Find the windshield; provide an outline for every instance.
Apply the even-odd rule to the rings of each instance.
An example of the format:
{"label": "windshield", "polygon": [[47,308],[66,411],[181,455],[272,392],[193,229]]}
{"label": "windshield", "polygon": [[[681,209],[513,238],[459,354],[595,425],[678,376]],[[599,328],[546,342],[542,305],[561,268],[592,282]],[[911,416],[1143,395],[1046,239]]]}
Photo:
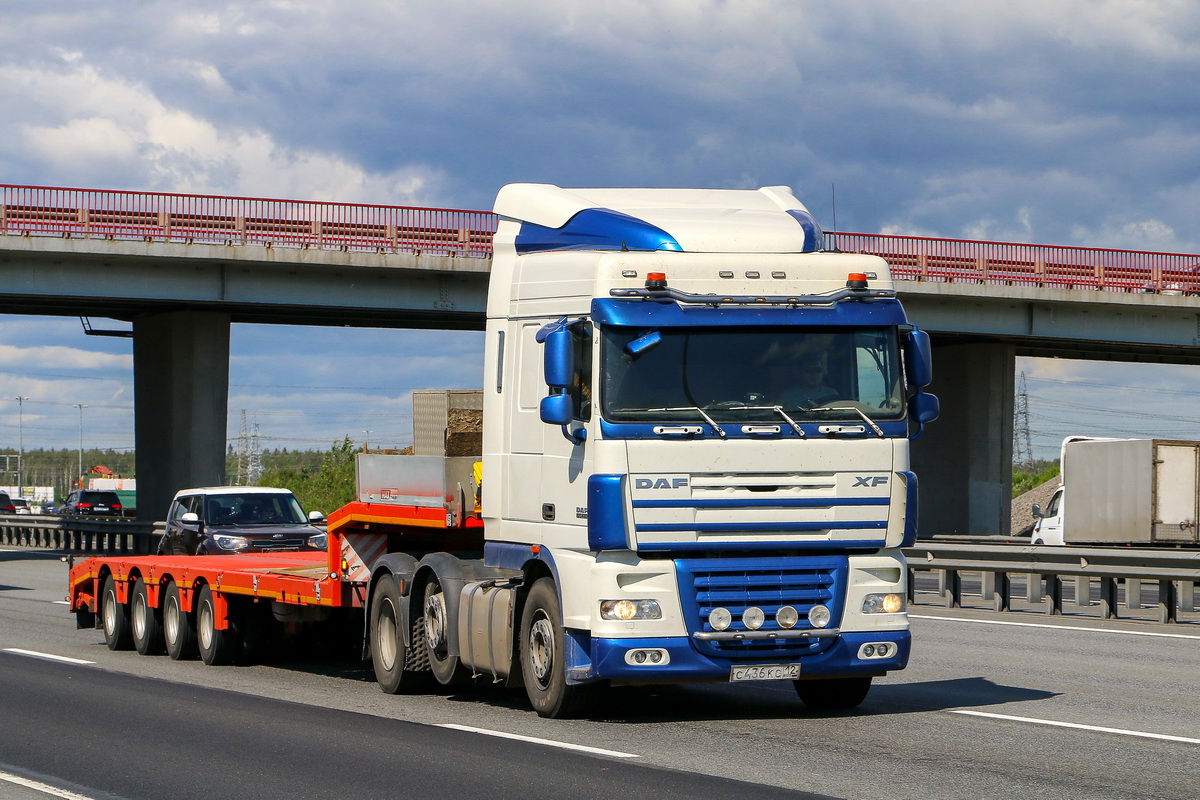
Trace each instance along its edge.
{"label": "windshield", "polygon": [[248,493],[244,494],[232,494],[212,495],[207,498],[205,508],[205,518],[211,524],[251,525],[256,524],[292,524],[303,523],[307,521],[295,497],[289,493]]}
{"label": "windshield", "polygon": [[717,421],[779,423],[784,414],[799,419],[860,418],[859,411],[873,419],[902,419],[904,404],[895,327],[835,328],[724,327],[720,328],[605,329],[603,343],[602,401],[604,417],[612,421],[637,422],[692,420],[703,418],[700,409]]}

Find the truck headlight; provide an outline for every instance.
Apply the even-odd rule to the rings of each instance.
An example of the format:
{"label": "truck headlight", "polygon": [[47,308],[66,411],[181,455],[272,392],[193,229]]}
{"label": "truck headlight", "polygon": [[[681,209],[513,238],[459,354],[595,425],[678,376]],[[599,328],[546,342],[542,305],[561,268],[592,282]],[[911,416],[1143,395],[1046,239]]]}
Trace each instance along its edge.
{"label": "truck headlight", "polygon": [[622,621],[656,619],[661,619],[662,615],[658,601],[651,599],[632,600],[627,599],[619,600],[605,600],[600,602],[601,619]]}
{"label": "truck headlight", "polygon": [[326,550],[328,545],[327,533],[322,533],[311,536],[307,541],[307,544],[311,547],[322,550]]}
{"label": "truck headlight", "polygon": [[245,537],[220,534],[214,534],[213,539],[221,550],[233,550],[233,551],[245,549],[249,546],[249,541]]}
{"label": "truck headlight", "polygon": [[864,597],[862,608],[862,613],[867,614],[890,613],[898,613],[906,609],[906,602],[904,596],[898,593],[879,593],[875,594],[869,594]]}
{"label": "truck headlight", "polygon": [[832,617],[830,610],[826,606],[818,604],[812,607],[808,613],[808,618],[812,627],[820,629],[828,626]]}

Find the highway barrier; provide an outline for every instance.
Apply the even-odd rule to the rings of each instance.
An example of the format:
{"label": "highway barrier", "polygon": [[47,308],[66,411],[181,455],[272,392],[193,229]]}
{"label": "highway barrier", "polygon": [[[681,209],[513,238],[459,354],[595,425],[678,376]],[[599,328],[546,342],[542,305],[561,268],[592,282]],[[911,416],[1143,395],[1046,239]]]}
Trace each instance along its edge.
{"label": "highway barrier", "polygon": [[0,545],[8,545],[61,550],[82,553],[107,553],[152,554],[164,531],[164,523],[111,518],[54,516],[50,515],[0,515]]}

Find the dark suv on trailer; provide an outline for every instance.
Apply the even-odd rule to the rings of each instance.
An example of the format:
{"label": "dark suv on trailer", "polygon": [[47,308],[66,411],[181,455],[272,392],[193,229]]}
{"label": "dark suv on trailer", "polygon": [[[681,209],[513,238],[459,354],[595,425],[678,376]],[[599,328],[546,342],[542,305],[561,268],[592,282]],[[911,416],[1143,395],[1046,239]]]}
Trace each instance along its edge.
{"label": "dark suv on trailer", "polygon": [[290,491],[278,488],[237,486],[186,489],[177,493],[168,511],[165,533],[159,544],[158,553],[164,555],[215,555],[248,552],[310,551],[326,549],[326,532],[312,524],[325,520],[320,511],[305,515],[298,502]]}
{"label": "dark suv on trailer", "polygon": [[84,490],[80,489],[72,491],[58,511],[62,515],[100,515],[119,516],[123,514],[124,509],[119,497],[114,491],[92,490]]}

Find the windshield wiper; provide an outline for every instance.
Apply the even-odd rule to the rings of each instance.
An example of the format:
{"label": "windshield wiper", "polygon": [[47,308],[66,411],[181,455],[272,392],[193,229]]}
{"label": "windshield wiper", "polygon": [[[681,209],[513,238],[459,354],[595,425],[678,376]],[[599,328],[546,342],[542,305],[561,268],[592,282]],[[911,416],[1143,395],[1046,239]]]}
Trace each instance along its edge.
{"label": "windshield wiper", "polygon": [[702,408],[695,406],[689,407],[681,407],[659,408],[647,409],[648,412],[666,412],[689,411],[695,411],[710,425],[720,438],[727,438],[727,434]]}
{"label": "windshield wiper", "polygon": [[820,406],[808,410],[813,412],[824,411],[854,411],[865,422],[879,438],[884,438],[883,432],[865,412],[854,406]]}

